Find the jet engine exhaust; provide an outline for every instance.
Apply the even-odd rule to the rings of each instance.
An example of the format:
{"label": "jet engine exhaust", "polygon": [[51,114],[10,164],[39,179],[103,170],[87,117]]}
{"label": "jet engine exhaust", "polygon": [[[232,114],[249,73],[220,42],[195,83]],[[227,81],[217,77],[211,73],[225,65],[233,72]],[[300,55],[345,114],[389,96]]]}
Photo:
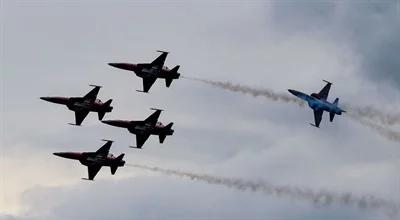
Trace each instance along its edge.
{"label": "jet engine exhaust", "polygon": [[264,181],[251,181],[238,178],[232,178],[222,177],[204,174],[198,174],[190,172],[185,172],[177,170],[167,169],[136,164],[126,164],[129,166],[150,171],[161,173],[170,176],[175,176],[183,178],[187,178],[194,181],[200,181],[215,185],[221,185],[243,191],[261,192],[273,196],[300,200],[308,202],[318,207],[327,207],[333,205],[341,205],[355,207],[361,210],[372,211],[380,211],[390,217],[395,218],[399,213],[400,209],[399,205],[391,201],[370,195],[355,195],[350,192],[337,193],[324,190],[315,191],[315,190],[293,186],[282,186],[274,185]]}

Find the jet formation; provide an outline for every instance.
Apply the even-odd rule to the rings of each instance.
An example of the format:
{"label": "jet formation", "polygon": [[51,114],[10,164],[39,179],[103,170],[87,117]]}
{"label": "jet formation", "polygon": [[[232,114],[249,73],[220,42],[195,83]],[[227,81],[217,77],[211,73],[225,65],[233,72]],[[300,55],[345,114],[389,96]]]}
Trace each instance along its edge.
{"label": "jet formation", "polygon": [[153,62],[149,63],[140,63],[136,64],[128,63],[109,63],[109,65],[120,69],[132,71],[139,77],[143,78],[143,91],[138,90],[136,91],[143,92],[148,93],[148,92],[154,83],[158,78],[165,79],[166,87],[170,87],[171,84],[174,79],[179,79],[180,75],[178,72],[180,66],[178,65],[171,69],[164,65],[168,52],[157,50],[162,53]]}
{"label": "jet formation", "polygon": [[334,118],[335,114],[340,115],[345,111],[338,107],[339,98],[336,98],[333,103],[331,103],[327,100],[332,83],[329,82],[324,80],[327,83],[323,89],[318,93],[313,93],[310,95],[294,90],[290,89],[288,91],[292,94],[303,100],[307,101],[309,107],[313,109],[314,115],[315,124],[309,124],[311,125],[319,128],[320,123],[322,119],[323,112],[325,111],[329,112],[330,116],[330,122],[332,122]]}
{"label": "jet formation", "polygon": [[102,140],[107,142],[100,148],[94,152],[57,152],[52,154],[57,156],[69,159],[77,160],[83,165],[88,167],[88,179],[82,178],[88,180],[93,180],[99,171],[104,165],[110,167],[111,173],[113,176],[119,167],[123,167],[125,165],[125,161],[123,159],[124,155],[123,153],[116,157],[112,154],[109,153],[110,148],[113,142],[114,141],[108,140]]}
{"label": "jet formation", "polygon": [[143,145],[149,137],[151,135],[159,135],[159,143],[163,143],[166,137],[173,134],[174,130],[172,128],[173,124],[172,122],[166,125],[164,125],[160,122],[158,120],[162,110],[160,109],[150,108],[156,111],[144,120],[142,121],[115,120],[103,120],[102,122],[109,125],[128,129],[129,132],[136,135],[136,146],[130,146],[133,148],[137,148],[141,149]]}
{"label": "jet formation", "polygon": [[66,105],[68,109],[75,112],[75,124],[70,123],[68,124],[80,126],[83,121],[90,112],[97,112],[99,120],[102,120],[105,114],[112,111],[113,107],[111,105],[112,99],[110,99],[104,103],[99,99],[97,99],[97,96],[101,87],[96,85],[89,85],[95,87],[88,93],[82,97],[40,97],[40,99],[50,102],[58,104]]}
{"label": "jet formation", "polygon": [[[97,112],[99,120],[105,124],[126,129],[131,133],[136,135],[136,146],[129,147],[141,149],[147,140],[152,135],[158,135],[160,144],[164,142],[167,136],[173,135],[174,131],[172,128],[173,122],[165,125],[158,121],[162,110],[160,109],[151,108],[154,112],[144,120],[140,121],[136,120],[103,120],[104,115],[110,112],[114,109],[111,105],[112,99],[104,103],[97,97],[101,86],[93,85],[89,85],[95,87],[83,97],[40,97],[40,99],[50,102],[64,105],[70,110],[75,112],[75,124],[69,124],[80,126],[87,115],[91,112]],[[179,79],[180,75],[178,72],[180,66],[178,65],[171,69],[163,65],[169,52],[161,51],[156,51],[162,53],[152,63],[140,63],[136,64],[128,63],[107,63],[111,66],[121,69],[132,71],[139,77],[143,78],[143,90],[138,92],[143,92],[148,93],[153,84],[158,78],[165,79],[166,87],[169,87],[174,79]],[[123,167],[126,163],[123,159],[124,153],[116,157],[109,153],[113,141],[109,140],[102,140],[107,142],[101,148],[94,152],[57,152],[53,155],[69,159],[77,160],[82,164],[88,167],[88,176],[87,180],[93,180],[99,171],[104,166],[108,166],[111,170],[111,174],[114,175],[119,167]],[[324,80],[327,84],[319,93],[313,93],[310,95],[291,89],[287,90],[294,95],[308,102],[309,107],[313,109],[315,122],[312,126],[319,127],[322,117],[324,111],[329,112],[331,123],[336,115],[340,115],[345,111],[338,107],[339,98],[336,98],[333,103],[328,102],[327,100],[332,83]]]}

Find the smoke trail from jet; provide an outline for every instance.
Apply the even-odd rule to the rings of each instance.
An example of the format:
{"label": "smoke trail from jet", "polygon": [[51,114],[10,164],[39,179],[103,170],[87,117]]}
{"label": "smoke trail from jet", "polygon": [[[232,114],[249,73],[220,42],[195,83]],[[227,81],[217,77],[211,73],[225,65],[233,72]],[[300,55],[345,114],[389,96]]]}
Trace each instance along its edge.
{"label": "smoke trail from jet", "polygon": [[363,119],[355,115],[351,112],[349,112],[348,115],[351,118],[361,124],[375,131],[382,136],[388,139],[393,141],[400,142],[400,132],[397,132],[383,127],[379,125],[373,123],[369,121]]}
{"label": "smoke trail from jet", "polygon": [[[400,133],[391,130],[373,123],[370,121],[372,121],[386,125],[391,125],[400,124],[400,115],[390,115],[378,110],[371,107],[366,107],[362,108],[358,107],[353,107],[348,104],[344,104],[344,108],[352,119],[369,128],[375,131],[382,136],[391,140],[400,142]],[[271,90],[267,89],[262,89],[254,88],[237,84],[233,84],[229,82],[223,82],[204,79],[188,77],[184,77],[184,78],[205,83],[210,85],[231,91],[235,92],[239,92],[245,94],[249,94],[255,97],[261,96],[273,101],[279,101],[289,103],[293,103],[303,107],[305,106],[305,102],[297,97],[292,96],[288,94],[277,93]],[[369,121],[365,120],[368,119]]]}
{"label": "smoke trail from jet", "polygon": [[366,195],[358,196],[348,192],[344,193],[336,193],[323,190],[319,191],[303,188],[291,186],[277,186],[264,181],[250,181],[237,178],[233,178],[221,177],[203,174],[197,174],[189,172],[183,172],[178,170],[166,169],[135,164],[128,164],[128,166],[165,174],[171,176],[176,176],[189,179],[195,181],[200,181],[208,183],[208,184],[221,185],[243,191],[261,192],[270,195],[274,196],[307,201],[318,207],[324,207],[332,205],[342,205],[356,207],[363,210],[377,211],[381,211],[391,217],[395,217],[398,216],[400,209],[399,205],[391,201],[383,199],[370,195]]}
{"label": "smoke trail from jet", "polygon": [[273,101],[279,101],[296,104],[300,106],[305,106],[305,102],[301,100],[293,96],[292,96],[285,94],[280,94],[268,89],[259,89],[232,83],[230,82],[225,82],[215,81],[197,78],[188,77],[184,77],[184,78],[192,80],[201,82],[217,87],[231,91],[235,92],[239,92],[244,94],[248,94],[253,96],[256,97],[260,96],[265,97]]}
{"label": "smoke trail from jet", "polygon": [[381,111],[370,106],[362,107],[355,107],[348,104],[343,104],[343,108],[357,116],[363,118],[367,118],[371,120],[376,121],[383,125],[393,125],[400,124],[400,114],[388,114]]}
{"label": "smoke trail from jet", "polygon": [[[184,77],[184,78],[205,83],[210,85],[231,91],[238,92],[245,94],[249,94],[255,97],[262,96],[267,98],[273,101],[279,101],[298,104],[300,106],[305,106],[305,102],[291,95],[287,94],[277,93],[271,90],[267,89],[263,89],[255,88],[238,84],[234,84],[230,82],[226,82],[216,81],[204,79],[189,77]],[[353,117],[362,118],[368,118],[368,119],[382,124],[383,125],[391,125],[400,124],[400,114],[388,114],[381,111],[372,107],[355,107],[348,104],[344,104],[344,109],[348,112],[352,113]]]}

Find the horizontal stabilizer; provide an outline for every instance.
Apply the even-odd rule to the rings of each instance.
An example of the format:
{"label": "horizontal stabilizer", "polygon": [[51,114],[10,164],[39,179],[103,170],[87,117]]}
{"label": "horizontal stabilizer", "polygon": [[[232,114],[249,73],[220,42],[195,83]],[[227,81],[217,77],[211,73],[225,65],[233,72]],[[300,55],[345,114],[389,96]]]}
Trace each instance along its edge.
{"label": "horizontal stabilizer", "polygon": [[91,181],[95,181],[92,179],[84,178],[80,178],[83,180]]}
{"label": "horizontal stabilizer", "polygon": [[309,123],[310,125],[314,127],[319,128],[319,126],[314,125],[316,124]]}
{"label": "horizontal stabilizer", "polygon": [[160,135],[159,136],[159,142],[162,143],[163,143],[166,137],[166,135],[162,134]]}
{"label": "horizontal stabilizer", "polygon": [[165,79],[166,85],[166,87],[170,87],[170,86],[172,83],[173,79],[171,78],[167,78]]}
{"label": "horizontal stabilizer", "polygon": [[335,114],[334,112],[330,112],[330,122],[332,122],[334,118]]}
{"label": "horizontal stabilizer", "polygon": [[165,111],[163,109],[153,108],[149,108],[152,110],[158,111],[156,110],[161,111]]}
{"label": "horizontal stabilizer", "polygon": [[98,112],[98,119],[101,120],[104,118],[106,112],[102,111],[103,112]]}
{"label": "horizontal stabilizer", "polygon": [[136,90],[138,92],[147,93],[149,93],[142,90]]}

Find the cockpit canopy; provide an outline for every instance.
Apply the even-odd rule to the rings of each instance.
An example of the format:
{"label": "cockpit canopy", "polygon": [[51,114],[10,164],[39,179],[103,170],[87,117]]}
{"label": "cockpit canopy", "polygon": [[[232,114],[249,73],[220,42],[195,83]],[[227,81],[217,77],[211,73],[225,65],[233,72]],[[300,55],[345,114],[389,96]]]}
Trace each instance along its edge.
{"label": "cockpit canopy", "polygon": [[164,126],[161,122],[157,122],[155,126],[158,127],[163,127]]}
{"label": "cockpit canopy", "polygon": [[116,158],[115,157],[111,152],[110,154],[109,152],[108,157],[112,158]]}
{"label": "cockpit canopy", "polygon": [[100,104],[102,104],[102,101],[100,99],[96,99],[95,102],[95,103]]}

